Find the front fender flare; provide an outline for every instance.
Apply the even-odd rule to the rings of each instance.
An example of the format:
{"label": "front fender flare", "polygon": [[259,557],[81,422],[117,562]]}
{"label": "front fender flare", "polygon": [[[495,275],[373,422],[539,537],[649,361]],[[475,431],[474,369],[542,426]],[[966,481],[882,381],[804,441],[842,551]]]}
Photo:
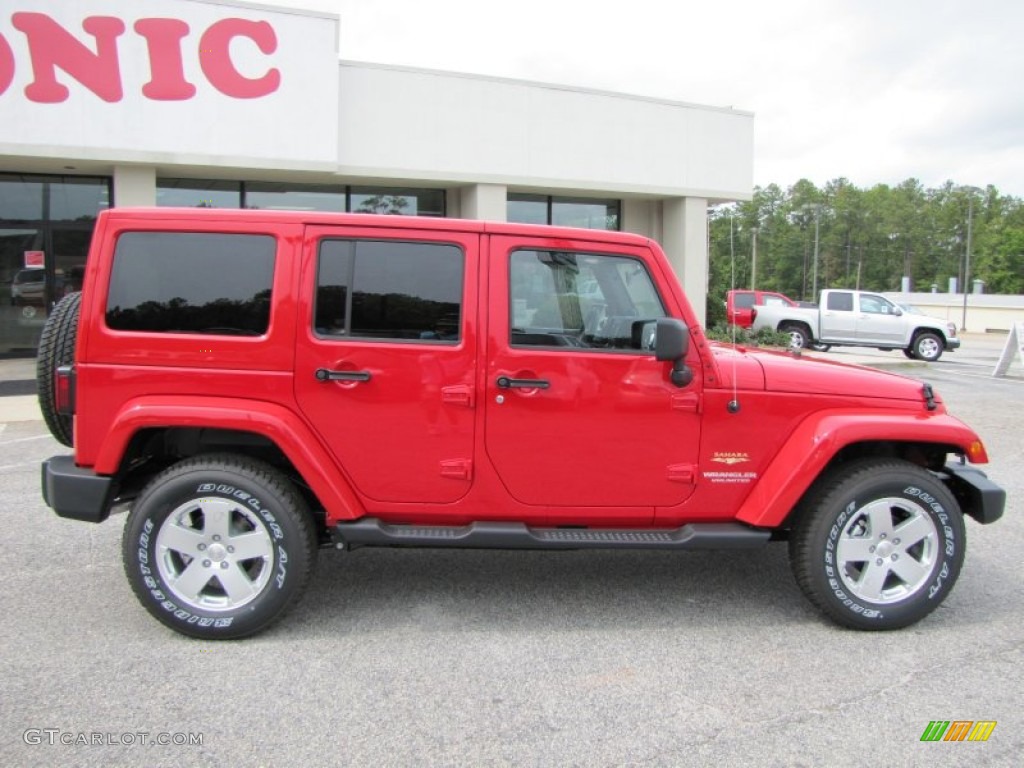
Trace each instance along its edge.
{"label": "front fender flare", "polygon": [[168,396],[145,396],[131,399],[117,412],[110,430],[102,441],[93,470],[99,475],[116,475],[130,439],[140,430],[154,428],[211,428],[235,430],[261,435],[275,444],[291,462],[324,506],[328,522],[359,517],[364,514],[363,506],[340,471],[331,471],[336,465],[335,461],[305,422],[285,407],[268,402],[230,398]]}
{"label": "front fender flare", "polygon": [[[761,474],[755,487],[739,509],[736,519],[754,526],[775,527],[780,526],[803,495],[819,477],[835,455],[845,447],[864,442],[903,442],[928,443],[952,446],[966,454],[972,445],[981,441],[969,427],[947,413],[904,414],[880,409],[875,411],[853,410],[832,410],[815,413],[805,419],[794,431],[765,471]],[[975,456],[987,462],[984,453],[975,451]]]}

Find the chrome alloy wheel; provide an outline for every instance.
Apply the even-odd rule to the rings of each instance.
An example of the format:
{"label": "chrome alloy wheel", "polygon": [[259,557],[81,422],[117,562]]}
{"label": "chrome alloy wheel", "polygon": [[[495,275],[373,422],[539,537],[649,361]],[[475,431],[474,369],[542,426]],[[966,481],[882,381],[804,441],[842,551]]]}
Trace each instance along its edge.
{"label": "chrome alloy wheel", "polygon": [[939,532],[933,519],[924,508],[905,498],[883,498],[872,502],[854,512],[837,542],[837,570],[845,587],[859,599],[876,604],[889,604],[906,599],[924,588],[932,577],[939,554]]}
{"label": "chrome alloy wheel", "polygon": [[209,611],[223,611],[240,608],[256,598],[266,587],[272,575],[274,551],[270,534],[261,518],[244,506],[227,499],[211,497],[190,500],[175,509],[161,525],[156,538],[156,565],[161,577],[175,597],[191,608]]}

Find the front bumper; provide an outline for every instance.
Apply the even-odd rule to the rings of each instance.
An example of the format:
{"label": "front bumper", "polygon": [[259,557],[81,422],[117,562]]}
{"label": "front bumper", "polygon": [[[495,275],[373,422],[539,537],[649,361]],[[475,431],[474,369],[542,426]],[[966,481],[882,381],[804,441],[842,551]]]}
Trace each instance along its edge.
{"label": "front bumper", "polygon": [[960,464],[947,464],[944,470],[946,483],[960,504],[963,512],[983,524],[989,524],[1001,518],[1004,512],[1006,496],[1005,490],[989,480],[985,474],[979,470]]}
{"label": "front bumper", "polygon": [[955,337],[947,337],[945,345],[947,350],[953,350],[958,349],[961,345],[961,338],[953,336]]}
{"label": "front bumper", "polygon": [[113,478],[96,475],[92,470],[76,466],[72,456],[61,455],[52,457],[42,463],[42,493],[45,503],[49,506],[61,517],[97,523],[104,521],[109,515],[114,489]]}

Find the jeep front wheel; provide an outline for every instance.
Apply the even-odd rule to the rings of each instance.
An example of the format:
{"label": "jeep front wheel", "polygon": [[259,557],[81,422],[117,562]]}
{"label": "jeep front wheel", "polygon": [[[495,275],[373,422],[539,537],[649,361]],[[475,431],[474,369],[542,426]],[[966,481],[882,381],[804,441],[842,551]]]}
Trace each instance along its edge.
{"label": "jeep front wheel", "polygon": [[257,633],[281,617],[301,596],[314,568],[317,542],[312,516],[302,498],[284,475],[269,465],[245,457],[223,454],[202,456],[180,462],[154,478],[138,497],[126,522],[123,543],[123,561],[130,584],[143,606],[162,623],[183,634],[210,640],[241,638]]}
{"label": "jeep front wheel", "polygon": [[965,530],[962,514],[954,497],[934,475],[907,461],[871,459],[854,463],[839,470],[813,490],[802,504],[790,542],[790,557],[796,580],[810,601],[841,625],[857,629],[884,630],[905,627],[925,617],[941,603],[953,587],[962,566],[965,550]]}

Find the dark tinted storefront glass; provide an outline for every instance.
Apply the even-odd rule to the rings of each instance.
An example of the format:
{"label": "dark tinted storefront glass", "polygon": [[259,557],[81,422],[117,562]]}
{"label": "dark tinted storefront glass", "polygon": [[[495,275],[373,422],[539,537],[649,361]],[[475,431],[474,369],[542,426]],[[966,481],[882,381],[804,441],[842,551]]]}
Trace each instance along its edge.
{"label": "dark tinted storefront glass", "polygon": [[445,190],[439,190],[408,188],[351,187],[349,209],[352,213],[367,213],[393,215],[410,215],[443,217],[445,213]]}
{"label": "dark tinted storefront glass", "polygon": [[552,225],[605,230],[619,230],[619,201],[561,198],[555,197],[552,204]]}
{"label": "dark tinted storefront glass", "polygon": [[311,185],[257,182],[247,182],[244,186],[245,208],[257,209],[339,212],[345,211],[345,190],[344,186]]}
{"label": "dark tinted storefront glass", "polygon": [[42,182],[33,180],[33,177],[18,175],[0,175],[0,221],[41,221],[44,217],[44,186]]}
{"label": "dark tinted storefront glass", "polygon": [[98,211],[110,207],[109,186],[106,180],[83,179],[65,176],[61,184],[50,184],[50,220],[57,222],[69,222],[94,221]]}
{"label": "dark tinted storefront glass", "polygon": [[156,204],[162,207],[198,207],[221,208],[241,208],[241,183],[236,181],[162,178],[157,180]]}
{"label": "dark tinted storefront glass", "polygon": [[540,195],[514,194],[509,194],[507,204],[507,221],[512,222],[534,224],[549,224],[548,217],[548,197]]}
{"label": "dark tinted storefront glass", "polygon": [[507,205],[507,220],[511,222],[551,225],[604,230],[620,230],[620,219],[621,202],[617,200],[563,197],[517,193],[509,193]]}
{"label": "dark tinted storefront glass", "polygon": [[110,179],[105,177],[2,173],[0,181],[0,298],[0,354],[33,354],[48,313],[65,294],[80,289],[96,214],[110,206]]}

